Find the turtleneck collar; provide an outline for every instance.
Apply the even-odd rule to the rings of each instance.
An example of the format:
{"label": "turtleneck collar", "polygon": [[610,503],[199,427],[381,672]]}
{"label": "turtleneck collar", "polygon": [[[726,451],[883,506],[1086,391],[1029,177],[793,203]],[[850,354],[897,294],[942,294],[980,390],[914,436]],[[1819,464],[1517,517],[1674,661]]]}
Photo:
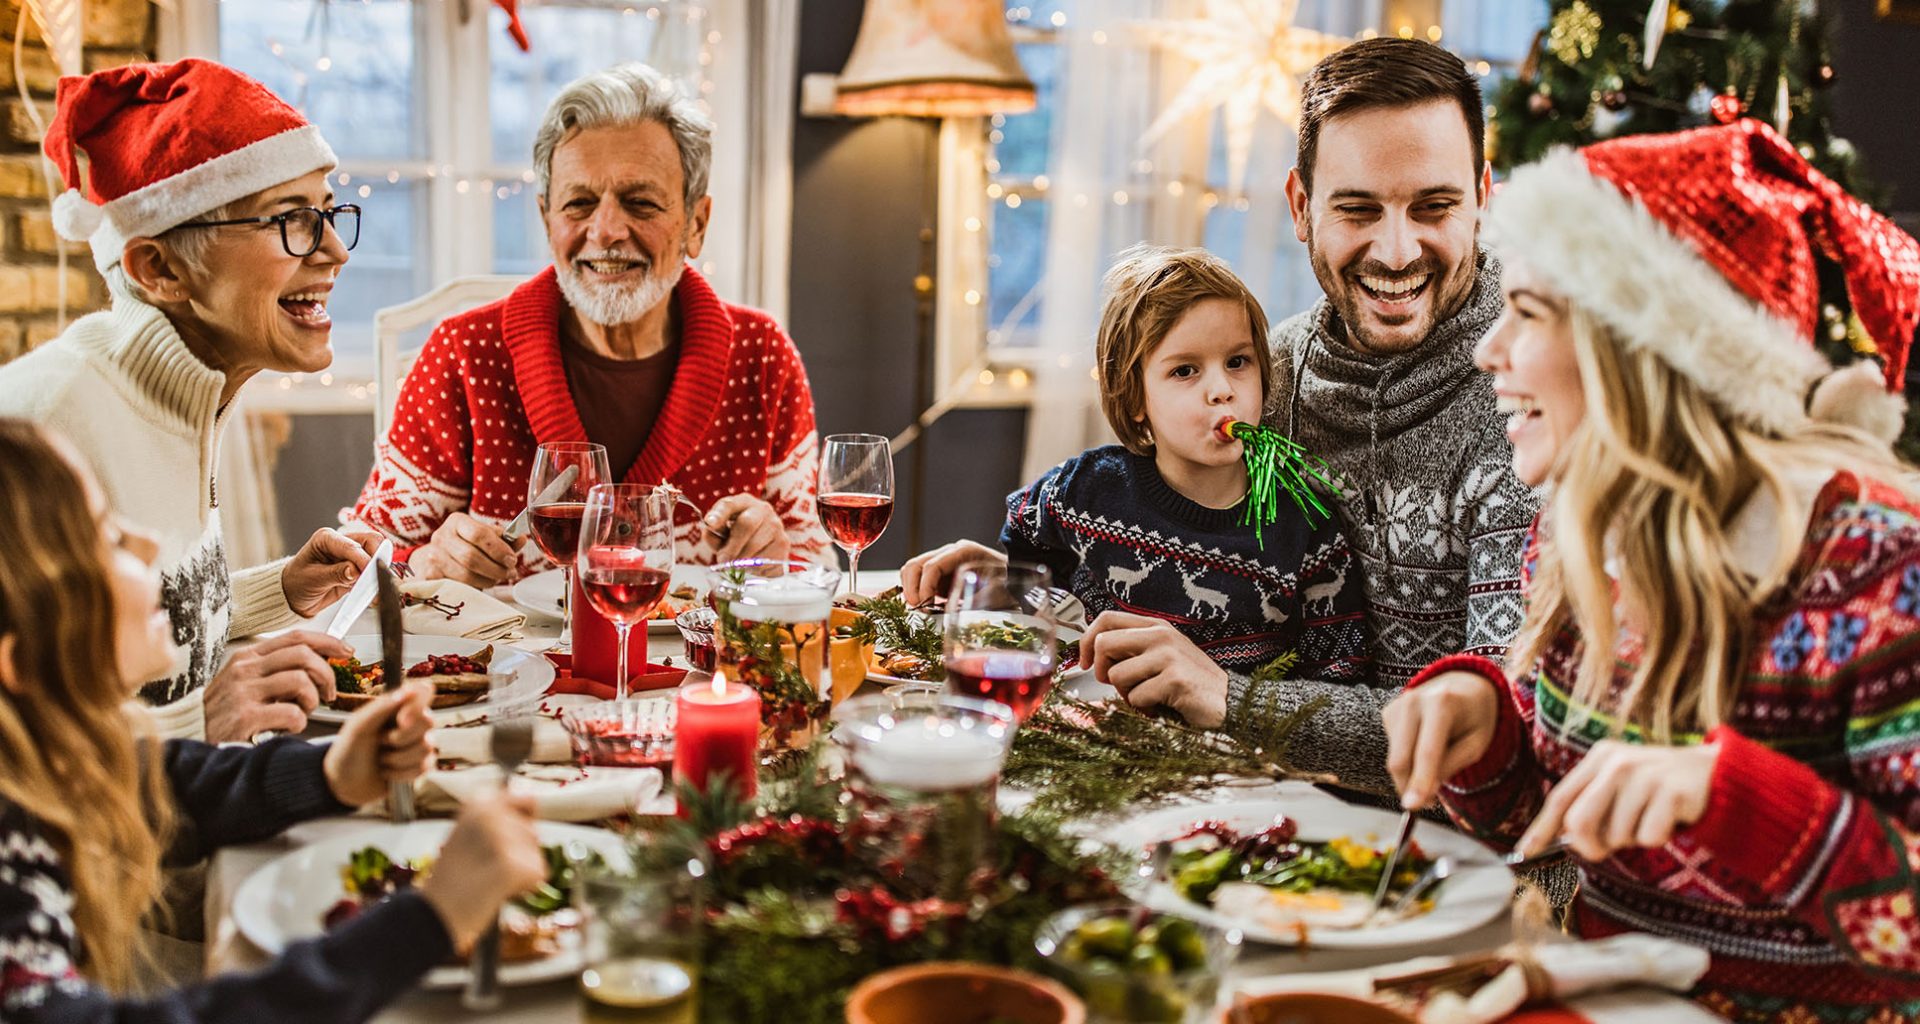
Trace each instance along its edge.
{"label": "turtleneck collar", "polygon": [[182,434],[190,436],[204,432],[219,413],[221,396],[226,380],[225,373],[206,365],[193,353],[165,314],[132,294],[122,285],[110,282],[111,307],[106,311],[78,320],[70,330],[76,344],[90,356],[114,367],[134,387],[129,399],[155,422],[176,427]]}

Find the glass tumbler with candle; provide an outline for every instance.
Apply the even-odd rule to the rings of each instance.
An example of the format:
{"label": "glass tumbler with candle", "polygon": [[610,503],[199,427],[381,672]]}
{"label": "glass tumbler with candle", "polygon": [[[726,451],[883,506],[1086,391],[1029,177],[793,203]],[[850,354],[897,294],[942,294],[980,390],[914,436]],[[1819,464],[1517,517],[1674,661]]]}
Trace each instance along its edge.
{"label": "glass tumbler with candle", "polygon": [[745,559],[712,566],[710,601],[718,617],[716,671],[759,692],[763,725],[762,746],[775,749],[807,745],[830,710],[831,686],[828,657],[832,598],[841,578],[836,570],[802,561]]}
{"label": "glass tumbler with candle", "polygon": [[703,854],[682,841],[642,833],[629,844],[630,866],[581,862],[577,901],[583,917],[583,967],[579,980],[583,1024],[694,1024],[698,1020],[701,928],[707,867]]}
{"label": "glass tumbler with candle", "polygon": [[903,884],[909,890],[950,899],[964,899],[974,874],[993,863],[997,783],[1017,723],[1011,710],[1001,703],[948,695],[902,703],[883,693],[851,699],[836,714],[835,738],[846,747],[853,805],[871,826],[877,863],[899,865]]}

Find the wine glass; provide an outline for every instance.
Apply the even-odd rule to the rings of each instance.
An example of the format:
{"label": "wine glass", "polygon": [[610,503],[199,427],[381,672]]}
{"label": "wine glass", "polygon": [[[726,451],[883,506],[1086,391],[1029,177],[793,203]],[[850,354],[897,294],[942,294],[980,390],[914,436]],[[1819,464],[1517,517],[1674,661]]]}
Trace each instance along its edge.
{"label": "wine glass", "polygon": [[1046,566],[1017,562],[1001,563],[982,561],[964,564],[954,577],[945,614],[945,663],[948,692],[1007,705],[1022,723],[1033,713],[1051,687],[1057,659],[1057,623],[1049,593],[1053,581]]}
{"label": "wine glass", "polygon": [[888,438],[871,434],[836,434],[826,437],[819,478],[818,507],[823,524],[837,545],[849,554],[848,593],[857,593],[858,555],[880,537],[888,524],[893,508],[893,468]]}
{"label": "wine glass", "polygon": [[[606,447],[591,442],[550,442],[540,444],[528,482],[528,503],[533,536],[541,552],[563,569],[563,629],[559,640],[549,649],[555,654],[570,651],[572,633],[572,573],[587,495],[594,486],[611,482]],[[572,466],[578,470],[570,484],[542,502],[543,493]]]}
{"label": "wine glass", "polygon": [[594,609],[615,625],[619,650],[615,700],[624,700],[628,694],[628,635],[632,626],[647,619],[668,591],[674,564],[672,499],[661,497],[652,486],[628,484],[602,484],[590,489],[579,532],[577,566],[585,596]]}

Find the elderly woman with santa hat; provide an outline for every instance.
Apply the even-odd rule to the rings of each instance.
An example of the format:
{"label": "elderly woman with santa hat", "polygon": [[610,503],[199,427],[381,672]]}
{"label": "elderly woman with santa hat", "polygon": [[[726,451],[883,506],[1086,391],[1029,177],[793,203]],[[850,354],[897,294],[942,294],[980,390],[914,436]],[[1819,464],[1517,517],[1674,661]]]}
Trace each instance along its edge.
{"label": "elderly woman with santa hat", "polygon": [[[1516,171],[1489,209],[1485,235],[1504,263],[1505,314],[1476,351],[1508,414],[1517,476],[1550,489],[1523,561],[1526,619],[1506,665],[1462,655],[1431,664],[1385,712],[1392,771],[1408,809],[1437,800],[1470,832],[1529,853],[1565,844],[1583,876],[1571,923],[1585,937],[1636,929],[1703,946],[1711,961],[1693,996],[1736,1021],[1912,1021],[1920,1017],[1920,482],[1888,447],[1902,420],[1898,391],[1920,318],[1920,244],[1814,170],[1770,127],[1746,121],[1688,132],[1617,139]],[[1813,349],[1819,259],[1831,262],[1878,357],[1835,372]]]}
{"label": "elderly woman with santa hat", "polygon": [[0,370],[0,414],[29,418],[62,433],[91,465],[116,509],[158,533],[164,603],[180,653],[170,671],[140,689],[167,735],[243,741],[264,730],[298,732],[317,702],[333,697],[333,676],[324,659],[351,654],[338,639],[294,630],[225,657],[227,640],[293,624],[340,598],[369,559],[363,546],[332,530],[317,531],[292,558],[231,573],[223,548],[214,471],[220,435],[241,385],[260,370],[319,372],[331,363],[328,295],[358,236],[359,208],[335,204],[326,178],[337,161],[318,129],[256,81],[214,62],[185,60],[169,64],[139,64],[62,80],[43,148],[69,186],[55,203],[55,226],[68,238],[88,241],[109,289],[111,309],[77,320],[57,339]]}

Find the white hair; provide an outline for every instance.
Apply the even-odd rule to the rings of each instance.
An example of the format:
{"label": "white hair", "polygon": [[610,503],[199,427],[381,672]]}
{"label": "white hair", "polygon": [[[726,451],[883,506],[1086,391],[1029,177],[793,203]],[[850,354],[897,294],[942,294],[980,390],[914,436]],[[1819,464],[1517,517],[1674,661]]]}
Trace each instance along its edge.
{"label": "white hair", "polygon": [[539,196],[548,197],[552,156],[560,143],[584,130],[608,127],[625,127],[656,121],[667,127],[678,149],[684,180],[684,203],[690,207],[707,194],[711,161],[712,122],[693,97],[671,78],[640,62],[628,62],[582,76],[564,87],[548,106],[534,141],[533,160]]}

